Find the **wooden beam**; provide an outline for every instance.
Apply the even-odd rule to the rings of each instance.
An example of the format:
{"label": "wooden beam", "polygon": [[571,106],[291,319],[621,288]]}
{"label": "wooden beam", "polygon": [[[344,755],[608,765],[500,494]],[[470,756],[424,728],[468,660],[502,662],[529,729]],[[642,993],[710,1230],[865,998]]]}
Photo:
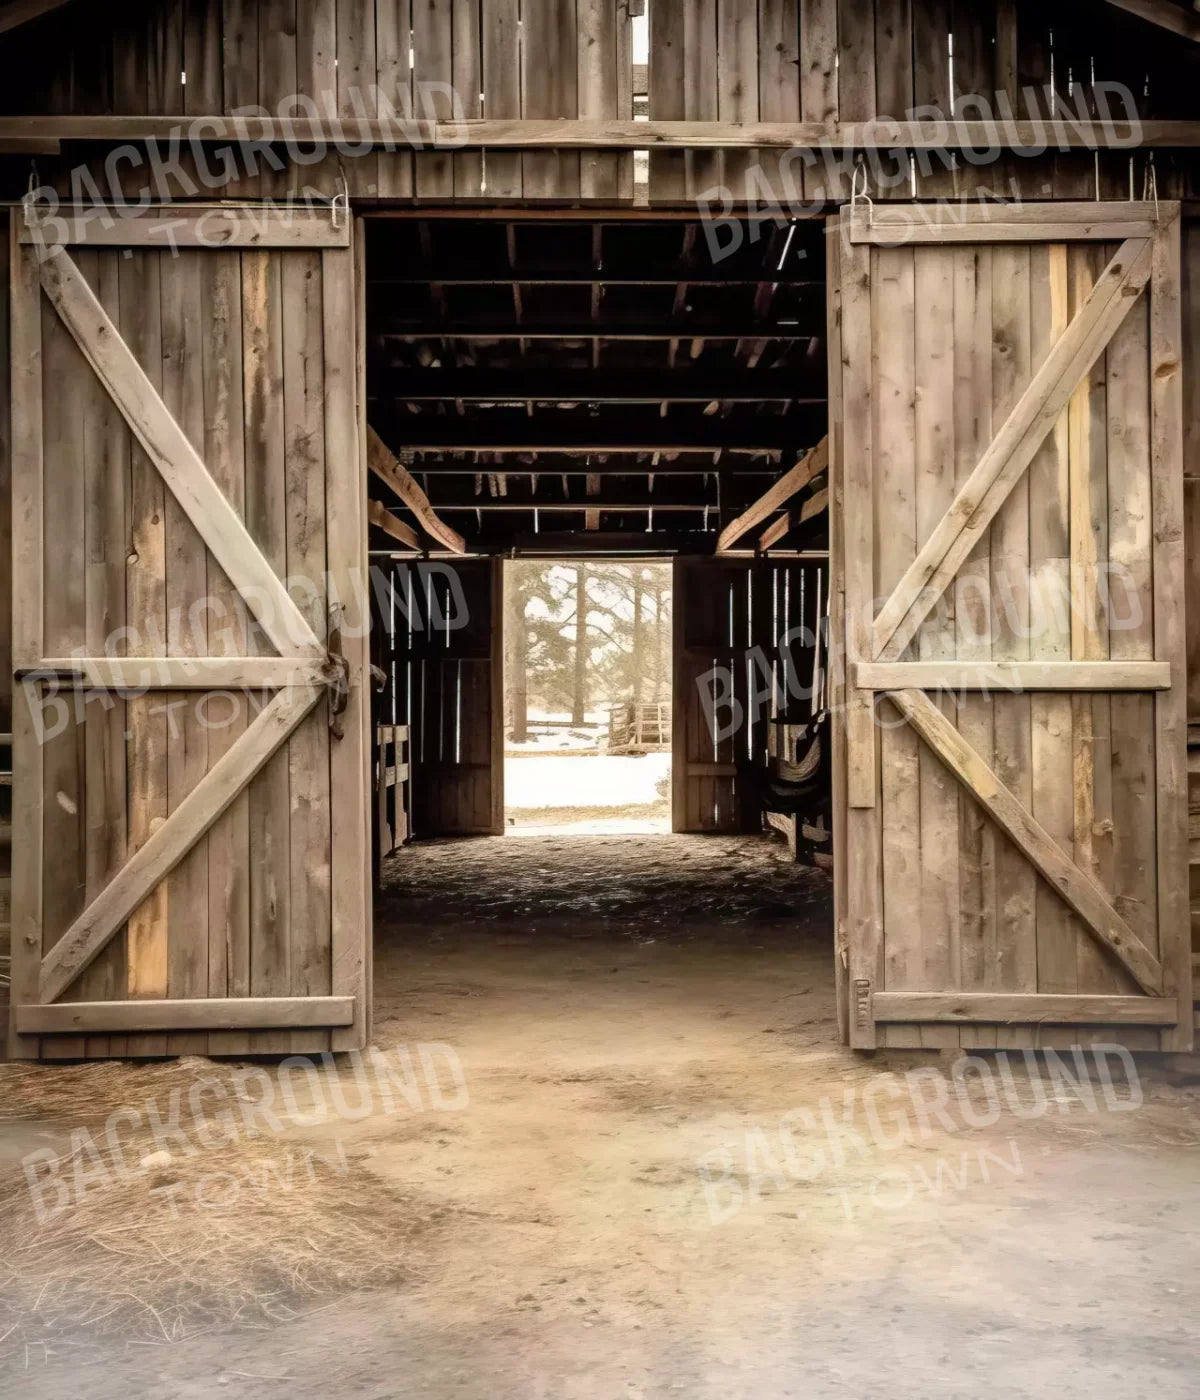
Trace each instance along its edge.
{"label": "wooden beam", "polygon": [[622,451],[663,452],[735,450],[783,452],[811,440],[824,418],[824,409],[809,413],[722,420],[706,419],[695,426],[681,427],[660,419],[645,424],[623,425],[616,416],[598,427],[594,419],[576,427],[536,418],[500,424],[431,413],[402,419],[395,427],[397,437],[402,433],[405,447],[414,452],[497,452],[516,453],[556,451],[597,454]]}
{"label": "wooden beam", "polygon": [[324,659],[326,651],[172,414],[69,255],[60,248],[40,263],[41,286],[192,524],[281,655],[302,654]]}
{"label": "wooden beam", "polygon": [[42,960],[39,990],[42,1003],[53,1003],[101,951],[145,899],[214,824],[315,706],[322,693],[295,687],[280,692],[261,713],[84,910]]}
{"label": "wooden beam", "polygon": [[298,996],[85,1002],[59,1003],[50,1005],[22,1004],[15,1007],[15,1023],[19,1034],[94,1034],[194,1030],[251,1030],[345,1026],[353,1023],[355,1002],[352,996]]}
{"label": "wooden beam", "polygon": [[190,130],[204,143],[372,143],[379,146],[431,150],[478,149],[703,149],[738,148],[868,150],[984,149],[990,147],[1041,154],[1047,149],[1120,149],[1200,146],[1200,122],[1187,120],[1101,121],[1070,119],[1063,114],[1039,121],[898,121],[887,117],[864,122],[797,122],[652,121],[565,119],[534,120],[487,118],[445,123],[378,119],[310,119],[210,114],[191,116],[33,115],[0,117],[0,138],[33,136],[68,141],[114,142],[186,139]]}
{"label": "wooden beam", "polygon": [[18,242],[43,246],[147,247],[171,251],[177,248],[324,248],[349,246],[350,220],[346,216],[335,222],[332,211],[312,211],[303,207],[289,212],[255,205],[240,206],[212,205],[208,206],[164,206],[142,212],[127,213],[88,206],[81,207],[61,206],[46,223],[18,224]]}
{"label": "wooden beam", "polygon": [[1141,989],[1154,997],[1163,990],[1163,969],[1158,961],[1111,904],[1105,891],[1074,863],[968,743],[924,692],[910,689],[888,692],[888,698],[983,811],[996,823],[1066,903],[1079,915],[1089,933],[1117,959]]}
{"label": "wooden beam", "polygon": [[331,678],[325,666],[308,657],[144,657],[125,658],[85,657],[44,659],[36,668],[20,668],[17,674],[29,679],[52,678],[65,685],[129,691],[171,690],[270,689],[308,685],[323,689]]}
{"label": "wooden beam", "polygon": [[1111,6],[1194,43],[1200,43],[1200,18],[1194,13],[1188,13],[1170,0],[1105,0]]}
{"label": "wooden beam", "polygon": [[419,537],[415,531],[391,512],[378,501],[368,499],[367,505],[369,522],[406,546],[418,552],[422,550],[422,545]]}
{"label": "wooden beam", "polygon": [[1000,509],[1064,409],[1082,376],[1088,372],[1128,313],[1149,277],[1152,256],[1149,240],[1128,240],[1117,252],[1062,335],[1049,352],[957,495],[887,599],[872,627],[873,659],[893,659],[902,653],[975,544]]}
{"label": "wooden beam", "polygon": [[862,690],[883,691],[902,689],[1028,693],[1038,691],[1139,692],[1169,689],[1172,680],[1170,663],[1146,661],[1088,662],[944,662],[859,662],[854,667],[854,684]]}
{"label": "wooden beam", "polygon": [[764,551],[768,549],[789,533],[794,523],[791,513],[786,511],[762,532],[758,542],[758,549]]}
{"label": "wooden beam", "polygon": [[393,490],[417,518],[425,532],[443,544],[454,553],[463,554],[468,551],[464,538],[441,520],[431,506],[424,491],[372,427],[368,426],[367,462],[370,470]]}
{"label": "wooden beam", "polygon": [[11,0],[0,6],[0,34],[4,34],[55,11],[64,8],[71,0]]}
{"label": "wooden beam", "polygon": [[716,549],[717,554],[725,553],[745,534],[759,525],[813,479],[828,469],[828,440],[827,435],[771,487],[757,501],[722,530],[718,538]]}
{"label": "wooden beam", "polygon": [[824,405],[826,396],[823,383],[815,375],[799,381],[794,370],[739,371],[735,372],[645,370],[641,371],[565,370],[539,372],[532,377],[526,370],[488,370],[472,369],[406,370],[395,378],[396,393],[379,397],[401,403],[434,400],[500,403],[573,403],[750,402],[807,402]]}
{"label": "wooden beam", "polygon": [[850,213],[850,242],[887,246],[927,244],[968,243],[1091,241],[1121,242],[1128,239],[1154,237],[1159,213],[1153,202],[1113,202],[1109,207],[1091,202],[1074,204],[1065,202],[1018,205],[984,203],[947,207],[927,204],[911,204],[855,206]]}
{"label": "wooden beam", "polygon": [[1123,995],[906,992],[875,992],[873,1001],[876,1022],[907,1022],[1089,1025],[1129,1024],[1172,1025],[1177,1023],[1178,1007],[1174,999]]}

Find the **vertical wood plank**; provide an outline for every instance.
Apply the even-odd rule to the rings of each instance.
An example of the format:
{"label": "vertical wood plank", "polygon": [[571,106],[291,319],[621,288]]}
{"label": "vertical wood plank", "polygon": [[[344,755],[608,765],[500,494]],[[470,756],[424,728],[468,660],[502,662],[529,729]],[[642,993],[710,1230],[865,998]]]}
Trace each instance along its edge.
{"label": "vertical wood plank", "polygon": [[[955,250],[930,246],[915,253],[915,411],[914,415],[916,544],[922,545],[952,503],[955,492]],[[961,958],[959,918],[959,786],[926,746],[919,744],[919,934],[922,954],[910,973],[914,985],[934,990],[958,987]],[[953,591],[917,633],[919,660],[954,660],[956,645]],[[960,1043],[957,1026],[923,1027],[921,1044],[954,1047]],[[957,708],[953,695],[934,698],[951,722],[956,722]]]}
{"label": "vertical wood plank", "polygon": [[[325,582],[326,546],[323,295],[320,253],[298,250],[281,254],[283,356],[282,360],[287,518],[287,577],[300,582],[300,607],[318,639],[326,639],[328,618]],[[330,995],[331,973],[329,729],[324,707],[319,707],[290,738],[287,750],[290,805],[289,837],[290,847],[289,940],[291,952],[290,991],[292,995]],[[293,1049],[307,1049],[328,1037],[308,1031],[294,1036]]]}
{"label": "vertical wood plank", "polygon": [[[297,92],[312,98],[321,117],[336,117],[339,113],[336,60],[337,48],[337,27],[336,0],[297,0]],[[331,151],[320,163],[294,168],[293,185],[298,190],[306,185],[332,193],[336,189],[340,175],[337,151]]]}
{"label": "vertical wood plank", "polygon": [[[620,117],[618,69],[620,51],[618,41],[619,25],[628,23],[627,11],[615,0],[577,0],[579,117],[591,119],[610,119]],[[613,152],[586,151],[581,153],[580,192],[584,198],[614,199],[619,196],[622,157]]]}
{"label": "vertical wood plank", "polygon": [[[875,534],[875,597],[887,597],[916,555],[915,408],[915,264],[913,248],[880,249],[874,259],[872,361],[875,516],[880,525]],[[881,714],[880,753],[883,913],[883,976],[880,986],[889,990],[913,989],[920,980],[922,925],[922,874],[919,739],[907,725],[897,723],[890,707]],[[894,1044],[905,1032],[885,1029],[884,1044]]]}
{"label": "vertical wood plank", "polygon": [[[842,352],[844,416],[844,495],[845,653],[849,663],[869,655],[867,638],[872,617],[874,547],[871,256],[868,245],[842,245]],[[846,929],[850,990],[850,1045],[868,1049],[876,1046],[876,1031],[867,993],[880,985],[881,911],[876,741],[873,707],[869,696],[848,685],[846,727],[848,751]]]}
{"label": "vertical wood plank", "polygon": [[[684,113],[687,120],[717,120],[720,101],[718,67],[718,0],[688,0],[683,6]],[[721,182],[721,153],[714,151],[689,151],[686,155],[688,197],[695,198]]]}
{"label": "vertical wood plank", "polygon": [[[241,254],[235,250],[213,250],[202,261],[203,358],[205,430],[203,455],[207,468],[241,518],[245,519],[245,488],[242,338],[242,293]],[[249,797],[244,790],[209,833],[209,994],[217,997],[250,995],[250,882]],[[219,565],[209,556],[207,563],[207,584],[213,607],[208,635],[211,655],[245,655],[249,649],[244,606]],[[213,765],[246,730],[250,699],[243,693],[207,698],[209,761]],[[250,1050],[250,1036],[242,1032],[209,1033],[209,1054],[240,1054]]]}
{"label": "vertical wood plank", "polygon": [[838,118],[838,0],[800,0],[801,45],[800,50],[800,85],[801,121],[835,122]]}
{"label": "vertical wood plank", "polygon": [[[1062,660],[1071,656],[1070,617],[1062,605],[1070,586],[1068,411],[1062,413],[1028,469],[1030,592],[1030,632],[1028,647],[1031,659]],[[1074,856],[1075,774],[1071,696],[1034,693],[1030,698],[1033,815],[1068,854]],[[1030,252],[1031,330],[1031,373],[1036,371],[1067,327],[1069,315],[1068,250],[1064,243],[1036,245]],[[1078,940],[1084,937],[1057,893],[1039,879],[1036,890],[1037,987],[1040,992],[1066,993],[1078,990]]]}
{"label": "vertical wood plank", "polygon": [[[686,71],[684,37],[684,5],[651,5],[649,16],[648,113],[651,120],[684,120],[686,116]],[[684,152],[651,150],[649,154],[649,198],[651,203],[669,203],[683,200],[687,191],[687,166]]]}
{"label": "vertical wood plank", "polygon": [[[519,118],[521,114],[521,35],[518,0],[480,0],[482,27],[482,72],[485,116]],[[493,151],[486,153],[486,183],[488,196],[497,200],[519,198],[522,192],[521,157],[519,153]]]}
{"label": "vertical wood plank", "polygon": [[[1029,482],[1027,476],[1014,488],[991,528],[992,656],[996,661],[1028,659]],[[993,248],[993,422],[1002,421],[1030,380],[1031,335],[1030,258],[1028,246]],[[1026,860],[1005,840],[997,839],[995,850],[996,907],[1000,913],[995,980],[997,990],[1037,991],[1037,962],[1035,909],[1037,876]],[[1029,696],[997,695],[993,702],[995,772],[1026,807],[1033,801]],[[997,1040],[1005,1043],[1003,1030]]]}
{"label": "vertical wood plank", "polygon": [[[522,0],[522,115],[527,119],[574,117],[578,114],[578,51],[575,0]],[[571,198],[580,194],[580,160],[578,151],[550,151],[523,154],[523,186],[525,198]]]}
{"label": "vertical wood plank", "polygon": [[[205,427],[202,363],[203,328],[200,289],[201,264],[208,252],[183,250],[176,258],[164,255],[161,270],[163,400],[195,448],[203,447]],[[208,844],[206,836],[182,859],[169,875],[168,996],[176,1000],[208,995]],[[207,616],[202,604],[207,592],[206,552],[203,541],[172,493],[167,493],[165,514],[167,650],[172,657],[202,655],[207,653]],[[157,698],[168,709],[168,809],[172,813],[208,771],[207,734],[193,694],[166,692]],[[208,1046],[207,1032],[167,1036],[169,1054],[204,1054]]]}
{"label": "vertical wood plank", "polygon": [[[131,656],[165,656],[167,629],[165,512],[166,490],[159,472],[136,440],[131,445],[130,501],[132,550],[126,566],[126,612],[131,630],[127,645]],[[168,808],[167,768],[169,747],[167,721],[160,693],[128,701],[129,852],[134,853],[165,821]],[[120,262],[121,333],[157,391],[163,390],[160,258],[157,252],[136,252]],[[169,881],[163,881],[128,921],[128,993],[131,998],[163,999],[168,995],[168,945]],[[129,1036],[126,1046],[130,1054],[165,1055],[165,1034]]]}
{"label": "vertical wood plank", "polygon": [[1153,489],[1154,557],[1154,657],[1170,662],[1174,679],[1171,689],[1155,696],[1158,867],[1157,884],[1161,955],[1167,993],[1178,997],[1179,1021],[1176,1030],[1163,1034],[1163,1049],[1183,1051],[1193,1047],[1193,1027],[1188,1015],[1193,997],[1186,868],[1187,860],[1186,692],[1182,680],[1186,658],[1184,591],[1182,363],[1180,287],[1181,233],[1178,205],[1170,208],[1157,233],[1152,257],[1150,301],[1151,463]]}
{"label": "vertical wood plank", "polygon": [[[414,113],[411,56],[412,13],[410,0],[378,0],[376,7],[376,62],[380,100],[380,116],[391,107],[402,121]],[[413,173],[412,152],[399,145],[395,151],[377,151],[379,196],[408,199],[413,194]]]}
{"label": "vertical wood plank", "polygon": [[[415,95],[419,117],[446,121],[452,114],[444,95],[435,85],[453,83],[453,23],[452,0],[412,0],[412,33]],[[445,150],[415,154],[414,161],[415,193],[421,198],[444,198],[454,195],[454,156]]]}
{"label": "vertical wood plank", "polygon": [[[245,430],[246,523],[259,549],[281,578],[286,572],[287,522],[284,408],[282,378],[282,256],[269,251],[247,250],[242,253],[243,355]],[[290,988],[290,799],[287,745],[274,756],[249,787],[250,864],[251,994],[267,996],[288,995]],[[291,1048],[291,1033],[276,1030],[256,1041],[256,1049],[282,1052]]]}
{"label": "vertical wood plank", "polygon": [[[13,657],[16,665],[35,665],[43,657],[43,512],[42,351],[41,292],[34,248],[18,245],[16,219],[9,221],[10,324],[11,420]],[[43,905],[42,901],[44,757],[34,713],[36,698],[28,685],[20,685],[12,695],[13,771],[11,925],[11,1003],[37,1002],[42,951]],[[38,1037],[17,1036],[10,1020],[6,1043],[10,1059],[37,1058]]]}
{"label": "vertical wood plank", "polygon": [[[760,113],[759,84],[759,43],[756,6],[740,0],[718,0],[717,49],[717,120],[743,123],[758,121]],[[724,151],[721,163],[721,179],[739,202],[746,199],[748,172],[760,162],[761,153],[752,149]]]}
{"label": "vertical wood plank", "polygon": [[[955,488],[959,489],[973,471],[993,432],[992,248],[982,247],[954,249],[954,428]],[[985,991],[996,987],[999,915],[995,889],[996,845],[1001,838],[976,803],[961,794],[959,805],[959,983],[964,990]],[[983,534],[955,579],[955,653],[959,660],[988,660],[991,656],[991,531]],[[958,727],[965,740],[991,765],[994,746],[994,712],[991,698],[966,694],[958,699]],[[964,1048],[996,1046],[996,1030],[992,1027],[961,1026],[960,1043]]]}
{"label": "vertical wood plank", "polygon": [[[369,758],[366,638],[345,634],[342,645],[350,668],[350,691],[342,738],[331,741],[330,774],[332,846],[331,897],[332,919],[332,994],[356,996],[356,1025],[331,1035],[332,1050],[362,1048],[369,1028],[369,953],[371,929],[369,837],[367,803]],[[356,287],[355,260],[346,249],[322,252],[322,281],[324,301],[325,435],[328,571],[332,600],[345,604],[352,619],[366,602],[357,598],[354,579],[365,570],[365,441],[360,433],[359,365],[363,284],[360,274]],[[359,462],[358,473],[337,469],[346,462]],[[347,307],[356,307],[357,315],[347,316]],[[361,225],[356,232],[361,251]]]}
{"label": "vertical wood plank", "polygon": [[905,120],[914,102],[913,16],[910,0],[875,0],[876,106],[878,115]]}
{"label": "vertical wood plank", "polygon": [[[480,0],[453,0],[452,21],[452,81],[465,118],[482,117],[482,59],[480,25]],[[453,159],[453,178],[454,194],[457,199],[479,198],[483,194],[484,174],[484,156],[478,149],[454,153]]]}
{"label": "vertical wood plank", "polygon": [[222,8],[208,0],[187,0],[184,15],[184,62],[187,79],[184,88],[184,109],[188,115],[206,115],[225,111],[223,87],[223,55]]}
{"label": "vertical wood plank", "polygon": [[874,118],[876,101],[876,62],[874,5],[863,5],[860,0],[838,0],[838,90],[839,120],[845,122],[865,121]]}

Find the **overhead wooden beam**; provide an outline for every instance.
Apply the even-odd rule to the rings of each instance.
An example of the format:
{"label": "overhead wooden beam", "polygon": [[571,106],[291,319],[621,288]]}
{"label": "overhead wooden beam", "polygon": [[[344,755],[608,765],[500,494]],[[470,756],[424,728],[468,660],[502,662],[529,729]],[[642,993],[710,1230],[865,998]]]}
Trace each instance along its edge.
{"label": "overhead wooden beam", "polygon": [[1168,0],[1105,0],[1111,6],[1193,42],[1200,42],[1200,18],[1194,12],[1190,13]]}
{"label": "overhead wooden beam", "polygon": [[309,119],[209,114],[186,117],[33,115],[0,117],[0,136],[35,136],[74,141],[169,141],[195,130],[204,143],[290,142],[305,145],[338,141],[420,149],[655,149],[714,149],[719,148],[928,150],[999,147],[1042,154],[1047,148],[1090,149],[1200,146],[1200,122],[1187,120],[1110,121],[1076,120],[1064,114],[1038,121],[898,121],[887,117],[861,123],[676,121],[471,119],[455,123],[370,119]]}
{"label": "overhead wooden beam", "polygon": [[71,0],[10,0],[10,3],[0,4],[0,34],[6,33],[65,6]]}
{"label": "overhead wooden beam", "polygon": [[797,342],[818,339],[824,332],[824,325],[815,318],[809,327],[748,320],[667,320],[639,323],[601,320],[554,323],[549,322],[432,321],[425,319],[419,322],[394,317],[380,322],[377,332],[384,337],[401,340],[445,339],[482,340],[612,340],[646,342],[693,338],[723,342],[749,340]]}
{"label": "overhead wooden beam", "polygon": [[732,547],[742,536],[759,525],[780,508],[794,495],[828,467],[828,437],[823,437],[820,442],[775,483],[763,496],[722,530],[718,538],[716,552],[723,553]]}
{"label": "overhead wooden beam", "polygon": [[823,381],[816,375],[799,380],[795,369],[729,372],[670,370],[606,371],[577,370],[545,371],[532,376],[525,370],[495,370],[463,369],[414,370],[406,369],[388,377],[397,386],[393,395],[379,395],[383,402],[393,399],[397,403],[439,400],[498,403],[535,403],[788,402],[823,404],[828,400]]}
{"label": "overhead wooden beam", "polygon": [[443,544],[454,553],[464,554],[468,551],[464,538],[439,518],[421,487],[372,427],[368,426],[368,465],[371,471],[394,491],[417,518],[425,532]]}
{"label": "overhead wooden beam", "polygon": [[408,524],[398,518],[378,501],[368,499],[368,516],[370,523],[400,542],[417,551],[421,551],[422,546],[418,535]]}
{"label": "overhead wooden beam", "polygon": [[658,418],[640,423],[624,424],[617,415],[599,423],[591,418],[579,425],[513,415],[494,423],[490,418],[465,419],[449,415],[422,414],[404,418],[402,430],[406,447],[413,451],[469,452],[527,452],[568,450],[582,453],[699,451],[712,453],[718,449],[740,449],[744,451],[778,451],[792,448],[812,438],[825,415],[815,410],[809,413],[706,420],[681,427]]}

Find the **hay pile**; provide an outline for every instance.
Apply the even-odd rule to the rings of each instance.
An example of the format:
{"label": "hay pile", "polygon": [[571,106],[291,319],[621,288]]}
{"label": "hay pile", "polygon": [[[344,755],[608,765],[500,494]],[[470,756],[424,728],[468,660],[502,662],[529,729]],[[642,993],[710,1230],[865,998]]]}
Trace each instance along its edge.
{"label": "hay pile", "polygon": [[[198,1074],[221,1079],[230,1069],[201,1059],[158,1065],[0,1066],[0,1123],[32,1120],[69,1129],[91,1124],[101,1166],[112,1169],[112,1180],[72,1194],[67,1208],[39,1214],[19,1162],[0,1181],[0,1358],[35,1359],[123,1341],[164,1344],[230,1326],[262,1327],[291,1319],[341,1294],[415,1278],[409,1245],[429,1220],[428,1211],[366,1169],[363,1151],[337,1142],[338,1122],[328,1124],[328,1138],[263,1136],[187,1156],[162,1151],[149,1133],[122,1128],[120,1147],[138,1174],[121,1181],[98,1127],[113,1109],[154,1099],[165,1105],[171,1088],[195,1082]],[[94,1172],[98,1158],[89,1150],[65,1154],[59,1175],[72,1186],[75,1164]],[[185,1094],[180,1124],[193,1136]]]}

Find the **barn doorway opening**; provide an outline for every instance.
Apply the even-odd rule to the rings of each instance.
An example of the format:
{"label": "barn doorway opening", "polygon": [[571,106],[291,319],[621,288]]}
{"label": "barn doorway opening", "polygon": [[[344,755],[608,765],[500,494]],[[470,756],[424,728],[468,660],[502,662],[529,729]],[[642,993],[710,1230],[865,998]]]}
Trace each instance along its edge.
{"label": "barn doorway opening", "polygon": [[504,565],[504,759],[505,833],[511,835],[655,835],[671,831],[671,565],[668,561],[569,559],[509,560]]}
{"label": "barn doorway opening", "polygon": [[[826,246],[822,220],[724,219],[718,232],[686,214],[519,209],[502,212],[391,209],[366,220],[368,484],[372,567],[388,578],[382,610],[392,621],[379,632],[376,779],[398,778],[378,799],[381,860],[407,843],[553,829],[559,837],[624,822],[631,838],[661,842],[666,835],[751,837],[810,868],[832,850],[829,728],[816,732],[825,686],[829,582]],[[631,781],[599,782],[600,768],[619,759]],[[633,591],[640,590],[643,622],[634,665]],[[582,583],[587,646],[573,644]],[[516,638],[524,638],[523,677],[517,676]]]}

